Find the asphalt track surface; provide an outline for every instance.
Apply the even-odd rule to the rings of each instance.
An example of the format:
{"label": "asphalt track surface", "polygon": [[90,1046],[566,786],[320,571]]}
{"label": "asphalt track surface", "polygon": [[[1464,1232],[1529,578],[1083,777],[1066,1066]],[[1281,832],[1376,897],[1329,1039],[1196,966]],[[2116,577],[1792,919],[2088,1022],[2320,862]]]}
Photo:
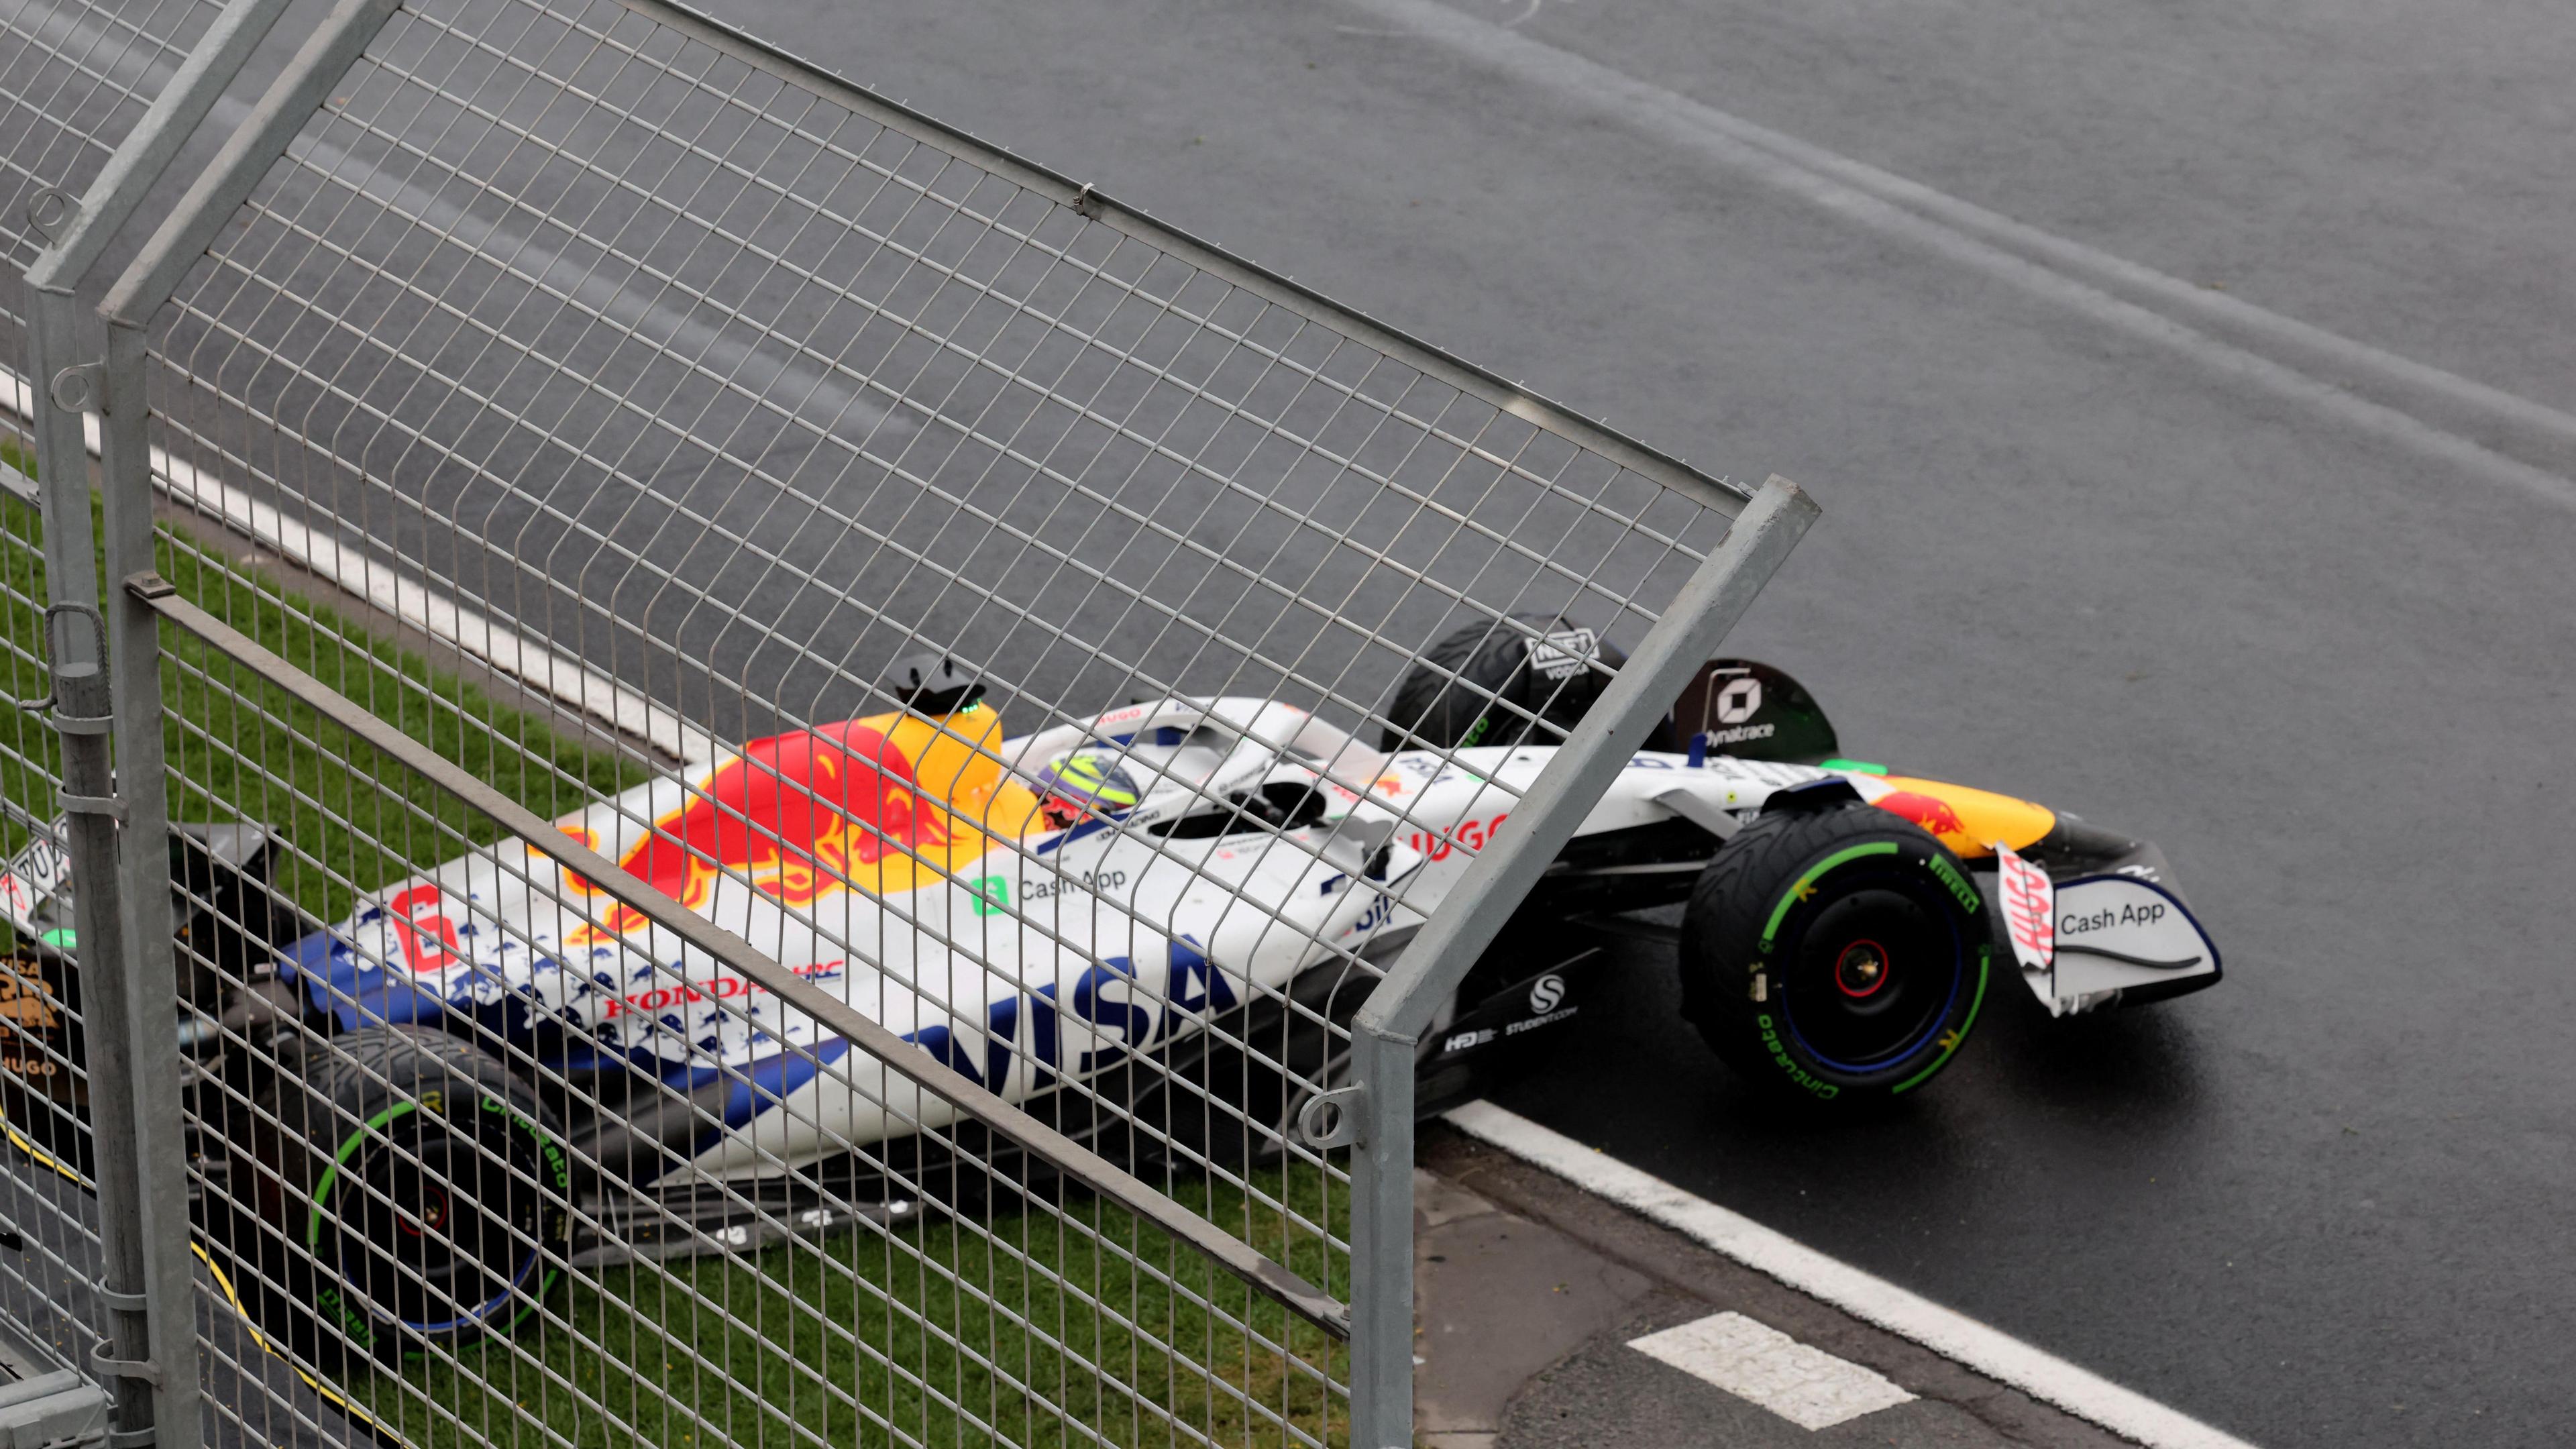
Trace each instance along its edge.
{"label": "asphalt track surface", "polygon": [[2576,1307],[2562,1208],[2576,1190],[2562,1108],[2576,1084],[2565,939],[2567,659],[2576,656],[2576,522],[2546,443],[2378,383],[2349,353],[2243,353],[2158,333],[2169,304],[2134,317],[1749,167],[1610,82],[1621,76],[1874,166],[2189,284],[2546,406],[2570,407],[2572,191],[2543,137],[2565,133],[2576,23],[2543,5],[2079,4],[1742,6],[1635,0],[1461,1],[1448,13],[1567,59],[1426,34],[1407,5],[894,0],[863,6],[734,1],[726,17],[834,69],[1082,178],[1713,469],[1800,479],[1828,510],[1737,638],[1807,679],[1859,756],[2027,794],[2160,841],[2228,956],[2223,988],[2133,1016],[2055,1024],[2006,993],[1939,1088],[1894,1121],[1822,1131],[1769,1123],[1675,1018],[1670,965],[1643,953],[1614,963],[1553,1068],[1502,1097],[1513,1110],[2262,1444],[2544,1444],[2576,1417],[2560,1327]]}
{"label": "asphalt track surface", "polygon": [[[1833,714],[1851,754],[2035,797],[2161,842],[2228,959],[2221,989],[2133,1015],[2057,1024],[2009,993],[1991,1001],[1972,1049],[1912,1111],[1863,1127],[1768,1122],[1676,1018],[1670,962],[1639,952],[1606,968],[1551,1069],[1502,1095],[1513,1110],[2221,1427],[2268,1445],[2554,1444],[2576,1412],[2560,1327],[2576,1308],[2562,1215],[2576,1185],[2561,1108],[2576,1083],[2564,928],[2566,659],[2576,656],[2576,425],[2548,408],[2576,408],[2576,192],[2544,138],[2566,132],[2576,23],[2537,3],[2127,7],[2104,0],[1929,7],[1873,0],[1778,8],[1652,0],[1329,0],[1277,3],[727,0],[713,8],[773,42],[1069,173],[1718,472],[1797,478],[1827,511],[1735,640],[1802,676]],[[2042,264],[1950,201],[2095,251]],[[1902,206],[1836,157],[1933,189]],[[780,627],[824,638],[834,622],[787,610]]]}

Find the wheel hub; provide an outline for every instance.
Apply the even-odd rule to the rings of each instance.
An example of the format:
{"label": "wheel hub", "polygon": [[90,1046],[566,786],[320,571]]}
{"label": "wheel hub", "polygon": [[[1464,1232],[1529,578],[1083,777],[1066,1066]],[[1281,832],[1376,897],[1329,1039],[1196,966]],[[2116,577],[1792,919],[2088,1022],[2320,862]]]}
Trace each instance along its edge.
{"label": "wheel hub", "polygon": [[412,1215],[406,1215],[398,1220],[399,1229],[408,1236],[416,1238],[442,1230],[446,1227],[452,1212],[452,1203],[446,1191],[435,1184],[423,1182],[421,1199]]}
{"label": "wheel hub", "polygon": [[1846,945],[1837,958],[1834,968],[1834,982],[1843,995],[1857,1000],[1870,998],[1885,986],[1889,977],[1889,963],[1885,950],[1875,941],[1859,940]]}

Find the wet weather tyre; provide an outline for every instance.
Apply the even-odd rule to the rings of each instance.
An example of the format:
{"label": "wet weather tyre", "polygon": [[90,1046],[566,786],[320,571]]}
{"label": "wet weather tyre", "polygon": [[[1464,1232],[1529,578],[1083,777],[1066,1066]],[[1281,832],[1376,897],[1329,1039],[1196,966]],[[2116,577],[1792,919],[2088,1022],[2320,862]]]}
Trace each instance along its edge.
{"label": "wet weather tyre", "polygon": [[372,1358],[385,1363],[514,1331],[535,1313],[561,1268],[570,1238],[571,1167],[559,1127],[534,1092],[494,1056],[457,1037],[417,1027],[384,1027],[342,1034],[310,1058],[302,1083],[281,1082],[289,1139],[271,1149],[286,1169],[270,1213],[297,1262],[287,1285],[322,1360]]}
{"label": "wet weather tyre", "polygon": [[1382,749],[1427,748],[1444,749],[1517,745],[1536,737],[1539,743],[1561,743],[1610,678],[1601,667],[1583,667],[1584,658],[1613,671],[1626,661],[1623,653],[1587,629],[1555,615],[1527,614],[1464,626],[1443,637],[1405,674],[1386,713],[1391,725],[1382,732]]}
{"label": "wet weather tyre", "polygon": [[1974,1025],[1987,986],[1991,939],[1982,898],[1957,856],[1916,825],[1870,806],[1852,805],[1820,811],[1766,815],[1731,838],[1703,871],[1684,915],[1681,954],[1685,1012],[1719,1057],[1751,1085],[1776,1099],[1849,1110],[1886,1102],[1922,1087],[1951,1061]]}

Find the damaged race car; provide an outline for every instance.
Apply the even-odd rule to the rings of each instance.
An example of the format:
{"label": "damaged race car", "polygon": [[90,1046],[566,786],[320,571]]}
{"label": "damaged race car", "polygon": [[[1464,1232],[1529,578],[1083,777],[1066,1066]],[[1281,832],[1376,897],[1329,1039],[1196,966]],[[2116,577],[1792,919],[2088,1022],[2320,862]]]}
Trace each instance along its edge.
{"label": "damaged race car", "polygon": [[[1451,634],[1399,683],[1374,742],[1278,699],[1164,697],[1013,737],[973,680],[935,656],[896,666],[896,711],[780,735],[593,805],[558,828],[962,1074],[1119,1160],[1183,1167],[1278,1160],[1308,1102],[1342,1072],[1340,1025],[1510,814],[1619,659],[1592,631],[1559,618],[1515,617]],[[322,927],[277,904],[263,884],[271,842],[253,826],[183,826],[173,844],[208,1232],[266,1292],[264,1315],[383,1357],[509,1330],[532,1312],[561,1266],[725,1248],[915,1212],[925,1181],[959,1194],[969,1159],[1023,1183],[1039,1171],[793,1008],[552,860],[544,840],[508,840],[372,894],[347,919]],[[1846,759],[1821,709],[1788,674],[1748,660],[1711,661],[1606,793],[1420,1043],[1417,1100],[1426,1114],[1474,1097],[1542,1051],[1583,1004],[1585,971],[1623,938],[1670,945],[1689,1020],[1757,1100],[1847,1111],[1914,1093],[1956,1057],[2004,974],[2060,1016],[2160,999],[2214,985],[2222,965],[2155,847],[2032,802]],[[23,943],[6,973],[10,1118],[76,1112],[57,1005],[78,1003],[64,952],[74,881],[41,846],[0,877],[0,908]]]}

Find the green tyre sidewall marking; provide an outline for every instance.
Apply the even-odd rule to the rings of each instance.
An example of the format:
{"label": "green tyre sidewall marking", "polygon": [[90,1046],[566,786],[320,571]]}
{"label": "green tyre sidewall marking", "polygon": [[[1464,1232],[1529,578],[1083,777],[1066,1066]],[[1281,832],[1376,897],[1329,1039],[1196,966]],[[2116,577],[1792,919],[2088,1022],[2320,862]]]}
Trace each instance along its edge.
{"label": "green tyre sidewall marking", "polygon": [[1922,1070],[1889,1090],[1891,1095],[1901,1094],[1920,1084],[1936,1074],[1966,1041],[1981,1008],[1988,980],[1991,961],[1991,947],[1981,945],[1976,950],[1976,987],[1969,1011],[1952,1034],[1951,1043]]}
{"label": "green tyre sidewall marking", "polygon": [[[329,1167],[315,1186],[307,1227],[307,1250],[317,1250],[325,1213],[339,1177],[351,1157],[372,1133],[380,1133],[392,1120],[419,1109],[418,1101],[398,1102],[371,1117],[341,1142]],[[559,1276],[559,1270],[550,1266],[543,1269],[533,1291],[520,1294],[526,1304],[505,1322],[484,1331],[507,1336],[537,1310]],[[486,1093],[478,1093],[478,1100],[487,1097],[499,1101],[510,1120],[526,1131],[537,1145],[541,1158],[553,1143],[545,1129],[505,1100]],[[415,1361],[427,1356],[419,1350],[405,1350],[404,1357]]]}
{"label": "green tyre sidewall marking", "polygon": [[1900,853],[1900,846],[1891,840],[1859,844],[1836,851],[1805,872],[1776,902],[1760,938],[1760,950],[1768,953],[1786,916],[1808,890],[1832,870],[1854,859]]}
{"label": "green tyre sidewall marking", "polygon": [[372,1132],[380,1131],[395,1118],[419,1109],[416,1100],[394,1104],[373,1116],[343,1140],[335,1153],[333,1162],[316,1185],[308,1220],[307,1249],[317,1248],[327,1206],[336,1188],[337,1179],[350,1157]]}
{"label": "green tyre sidewall marking", "polygon": [[[570,1197],[569,1164],[561,1159],[560,1150],[541,1124],[530,1118],[507,1099],[487,1092],[483,1100],[499,1103],[507,1117],[526,1131],[536,1146],[541,1160],[549,1158],[548,1148],[555,1149],[554,1160],[563,1165],[555,1185]],[[529,1316],[537,1311],[559,1275],[555,1268],[548,1266],[542,1269],[533,1290],[520,1294],[525,1305],[505,1323],[485,1330],[486,1335],[510,1336]],[[428,1356],[421,1352],[407,1352],[406,1357],[417,1360]]]}

